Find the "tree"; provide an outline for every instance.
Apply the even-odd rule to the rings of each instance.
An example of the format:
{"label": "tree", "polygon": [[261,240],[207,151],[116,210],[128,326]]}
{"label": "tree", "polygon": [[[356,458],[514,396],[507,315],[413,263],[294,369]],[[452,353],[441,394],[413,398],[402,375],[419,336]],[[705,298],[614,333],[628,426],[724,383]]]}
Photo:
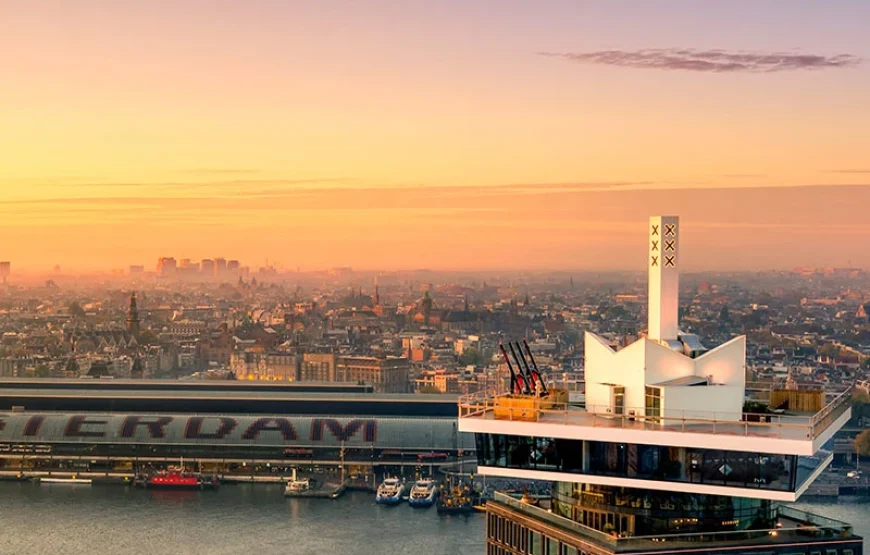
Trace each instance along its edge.
{"label": "tree", "polygon": [[855,448],[859,455],[866,456],[870,456],[870,430],[865,430],[858,434],[854,443]]}
{"label": "tree", "polygon": [[424,394],[438,394],[442,393],[441,390],[436,387],[432,385],[425,385],[420,389],[419,393]]}
{"label": "tree", "polygon": [[72,301],[68,307],[69,313],[74,317],[85,317],[86,313],[79,304],[78,302]]}
{"label": "tree", "polygon": [[45,378],[51,376],[51,370],[47,365],[43,364],[39,364],[34,371],[34,376],[38,378]]}
{"label": "tree", "polygon": [[464,365],[472,365],[477,366],[482,363],[482,357],[480,353],[477,349],[473,348],[466,348],[460,356],[460,363]]}
{"label": "tree", "polygon": [[138,338],[138,342],[143,345],[151,345],[157,343],[157,337],[153,331],[146,329],[140,333]]}

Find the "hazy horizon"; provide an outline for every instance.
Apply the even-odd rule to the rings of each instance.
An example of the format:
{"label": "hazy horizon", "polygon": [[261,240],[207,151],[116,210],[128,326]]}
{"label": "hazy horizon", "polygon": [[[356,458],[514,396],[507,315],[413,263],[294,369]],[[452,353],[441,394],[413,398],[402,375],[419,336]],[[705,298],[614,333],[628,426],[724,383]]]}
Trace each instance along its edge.
{"label": "hazy horizon", "polygon": [[238,259],[256,268],[268,259],[304,271],[345,265],[360,269],[425,268],[457,270],[514,269],[631,270],[644,268],[646,219],[652,214],[679,214],[684,228],[682,263],[687,270],[753,270],[840,266],[870,267],[870,225],[861,209],[870,202],[870,78],[869,3],[827,2],[823,8],[790,2],[667,3],[497,2],[385,3],[372,6],[338,2],[215,2],[145,3],[86,0],[7,3],[0,24],[0,61],[11,78],[0,90],[0,260],[12,260],[13,272],[61,267],[71,273],[141,265],[153,270],[158,257]]}

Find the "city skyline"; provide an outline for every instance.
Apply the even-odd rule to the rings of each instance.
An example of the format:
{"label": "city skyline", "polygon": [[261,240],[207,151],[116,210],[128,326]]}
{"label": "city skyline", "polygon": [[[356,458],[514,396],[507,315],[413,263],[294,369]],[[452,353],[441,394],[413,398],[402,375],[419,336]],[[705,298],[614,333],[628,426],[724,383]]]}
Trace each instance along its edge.
{"label": "city skyline", "polygon": [[870,145],[870,115],[862,108],[870,92],[870,52],[862,25],[870,15],[870,5],[847,2],[826,3],[824,8],[794,2],[634,5],[628,10],[604,4],[402,3],[380,10],[344,4],[197,2],[165,5],[96,2],[11,4],[5,10],[0,59],[16,76],[0,92],[0,146],[6,155],[0,174],[0,260],[12,260],[15,271],[45,271],[56,265],[79,272],[155,263],[160,256],[208,258],[216,253],[246,261],[278,260],[287,268],[317,269],[343,265],[361,269],[633,269],[645,254],[630,239],[649,213],[679,214],[691,239],[684,245],[687,270],[785,269],[800,266],[870,266],[870,226],[857,208],[870,201],[870,174],[865,155]]}

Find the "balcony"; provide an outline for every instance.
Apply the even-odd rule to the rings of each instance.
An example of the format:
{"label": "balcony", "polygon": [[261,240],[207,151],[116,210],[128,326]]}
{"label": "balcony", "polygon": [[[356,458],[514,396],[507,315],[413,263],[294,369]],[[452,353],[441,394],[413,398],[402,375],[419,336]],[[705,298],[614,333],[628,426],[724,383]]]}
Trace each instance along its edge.
{"label": "balcony", "polygon": [[622,536],[606,533],[583,525],[554,513],[550,510],[530,504],[497,491],[490,503],[557,528],[577,538],[606,548],[615,553],[630,552],[641,550],[657,551],[666,548],[676,548],[685,547],[701,549],[723,548],[730,546],[763,546],[797,542],[806,543],[823,543],[834,539],[860,542],[861,538],[855,535],[851,526],[839,521],[783,506],[776,507],[772,527],[760,529],[714,532],[665,534],[650,536]]}
{"label": "balcony", "polygon": [[461,431],[471,432],[553,437],[569,439],[596,439],[604,441],[742,450],[812,456],[851,416],[851,388],[836,397],[816,413],[789,413],[767,414],[667,410],[663,416],[644,417],[645,409],[626,407],[617,415],[610,406],[574,406],[561,399],[545,398],[481,392],[459,398],[459,427]]}

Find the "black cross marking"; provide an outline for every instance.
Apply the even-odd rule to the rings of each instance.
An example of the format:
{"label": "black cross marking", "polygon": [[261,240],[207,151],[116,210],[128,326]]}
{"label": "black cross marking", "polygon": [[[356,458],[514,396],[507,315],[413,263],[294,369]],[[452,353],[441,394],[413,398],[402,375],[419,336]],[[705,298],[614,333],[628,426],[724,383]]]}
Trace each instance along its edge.
{"label": "black cross marking", "polygon": [[675,224],[666,224],[665,227],[665,235],[670,236],[674,236],[675,234]]}
{"label": "black cross marking", "polygon": [[651,266],[656,267],[654,266],[658,266],[658,256],[652,256],[652,261]]}
{"label": "black cross marking", "polygon": [[652,228],[652,236],[657,236],[659,233],[659,226],[657,225],[653,225]]}
{"label": "black cross marking", "polygon": [[666,256],[665,259],[665,267],[674,267],[675,265],[674,256]]}
{"label": "black cross marking", "polygon": [[666,244],[665,249],[667,251],[674,251],[675,249],[675,240],[666,240]]}
{"label": "black cross marking", "polygon": [[652,251],[657,251],[658,249],[658,241],[652,241]]}

